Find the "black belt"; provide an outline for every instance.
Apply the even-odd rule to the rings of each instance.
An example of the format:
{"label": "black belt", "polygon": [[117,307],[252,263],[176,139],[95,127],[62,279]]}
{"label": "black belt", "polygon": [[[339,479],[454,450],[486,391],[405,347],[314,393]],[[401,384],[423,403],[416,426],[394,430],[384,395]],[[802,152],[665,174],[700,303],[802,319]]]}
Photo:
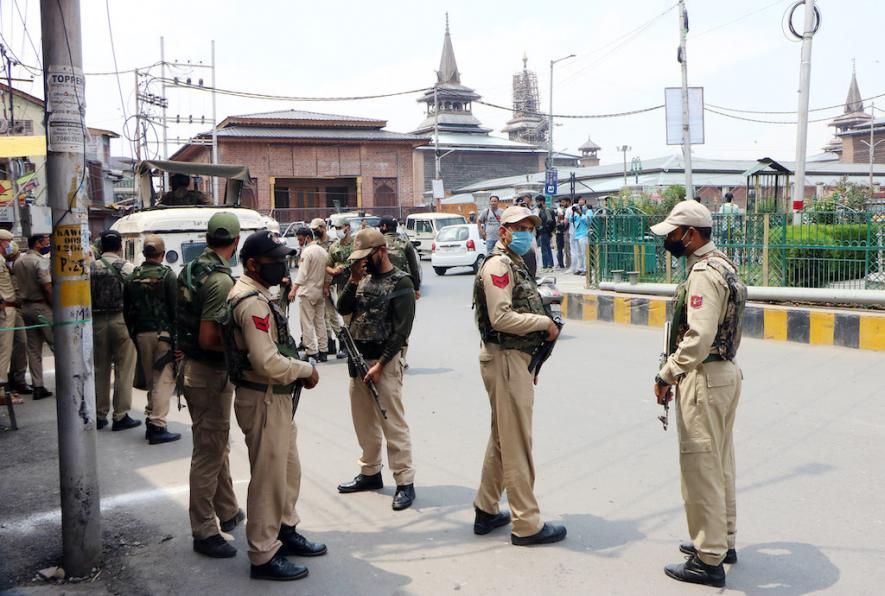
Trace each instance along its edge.
{"label": "black belt", "polygon": [[241,380],[234,383],[237,387],[241,387],[261,392],[266,392],[270,386],[274,394],[289,395],[294,391],[296,383],[292,383],[287,385],[274,384],[272,385],[257,383],[245,380]]}

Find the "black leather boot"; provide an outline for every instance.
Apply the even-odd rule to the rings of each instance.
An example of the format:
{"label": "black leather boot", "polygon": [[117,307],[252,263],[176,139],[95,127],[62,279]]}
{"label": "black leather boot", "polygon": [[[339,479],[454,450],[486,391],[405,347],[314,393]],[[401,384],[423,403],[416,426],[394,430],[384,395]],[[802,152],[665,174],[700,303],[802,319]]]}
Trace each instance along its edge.
{"label": "black leather boot", "polygon": [[725,572],[722,564],[714,566],[708,565],[704,563],[694,554],[684,563],[665,566],[665,571],[666,575],[679,581],[707,585],[715,587],[725,587]]}
{"label": "black leather boot", "polygon": [[121,419],[113,421],[111,429],[113,431],[121,431],[126,430],[137,427],[141,425],[141,421],[131,418],[127,412]]}
{"label": "black leather boot", "polygon": [[490,514],[475,507],[475,512],[474,533],[477,535],[486,535],[496,528],[504,526],[510,523],[511,517],[509,511],[505,510],[501,511],[497,514]]}
{"label": "black leather boot", "polygon": [[169,432],[165,426],[158,426],[146,421],[146,428],[145,435],[150,445],[160,444],[177,441],[181,438],[181,434]]}
{"label": "black leather boot", "polygon": [[558,542],[564,539],[568,533],[566,529],[563,525],[548,523],[544,523],[542,529],[537,533],[531,536],[521,537],[511,534],[511,541],[513,545],[524,546],[547,544]]}
{"label": "black leather boot", "polygon": [[[737,556],[735,548],[727,549],[726,555],[722,563],[727,564],[737,564]],[[692,542],[681,543],[679,547],[680,552],[692,556],[696,554],[696,550]]]}
{"label": "black leather boot", "polygon": [[380,472],[373,475],[368,475],[359,474],[351,481],[343,483],[338,486],[339,493],[351,493],[372,490],[378,490],[383,488],[383,480]]}
{"label": "black leather boot", "polygon": [[409,508],[413,503],[416,496],[413,483],[406,485],[398,485],[393,499],[392,506],[393,510],[398,511]]}
{"label": "black leather boot", "polygon": [[327,551],[326,545],[321,543],[314,543],[308,540],[304,536],[297,532],[295,526],[282,525],[277,538],[284,544],[279,552],[286,556],[302,556],[309,557],[325,555]]}
{"label": "black leather boot", "polygon": [[32,400],[38,400],[46,398],[54,396],[52,395],[54,394],[43,387],[32,387]]}
{"label": "black leather boot", "polygon": [[193,539],[193,550],[197,552],[212,558],[231,558],[235,556],[237,552],[235,548],[226,541],[220,534],[216,534],[205,539]]}
{"label": "black leather boot", "polygon": [[246,518],[245,512],[241,509],[238,509],[237,513],[230,519],[221,522],[220,525],[221,530],[228,533],[234,530],[236,526],[243,522]]}
{"label": "black leather boot", "polygon": [[270,561],[262,565],[252,565],[250,571],[250,577],[254,579],[261,579],[277,581],[290,581],[305,578],[308,574],[308,568],[298,565],[289,561],[278,551]]}

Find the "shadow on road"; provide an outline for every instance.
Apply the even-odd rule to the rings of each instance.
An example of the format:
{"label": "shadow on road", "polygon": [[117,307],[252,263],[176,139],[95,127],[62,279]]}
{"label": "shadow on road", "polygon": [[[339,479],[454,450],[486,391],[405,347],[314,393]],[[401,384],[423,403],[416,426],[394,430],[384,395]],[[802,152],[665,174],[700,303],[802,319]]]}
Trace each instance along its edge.
{"label": "shadow on road", "polygon": [[730,569],[727,576],[727,588],[748,594],[778,596],[798,596],[823,590],[836,584],[840,577],[840,571],[819,548],[809,544],[786,542],[772,542],[752,545],[742,548],[738,552],[739,562]]}
{"label": "shadow on road", "polygon": [[590,514],[563,514],[562,519],[568,531],[568,535],[563,545],[576,552],[593,554],[606,557],[616,557],[620,555],[612,550],[632,542],[644,539],[646,535],[639,530],[637,522],[630,520],[609,520]]}

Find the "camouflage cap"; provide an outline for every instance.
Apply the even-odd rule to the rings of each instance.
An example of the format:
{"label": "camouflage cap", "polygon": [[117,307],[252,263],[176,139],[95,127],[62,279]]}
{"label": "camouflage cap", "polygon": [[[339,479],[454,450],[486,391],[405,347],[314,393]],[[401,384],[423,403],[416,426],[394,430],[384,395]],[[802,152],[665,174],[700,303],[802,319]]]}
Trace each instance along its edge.
{"label": "camouflage cap", "polygon": [[354,237],[353,246],[353,250],[349,257],[351,261],[359,260],[368,256],[372,251],[376,247],[386,246],[386,241],[382,233],[376,228],[367,228],[358,231]]}
{"label": "camouflage cap", "polygon": [[224,211],[215,214],[211,217],[208,223],[207,236],[217,240],[231,240],[240,234],[240,223],[238,217],[233,213],[228,211]]}
{"label": "camouflage cap", "polygon": [[165,251],[165,244],[163,238],[156,234],[149,234],[145,236],[143,244],[143,254],[147,257],[154,257],[162,255]]}

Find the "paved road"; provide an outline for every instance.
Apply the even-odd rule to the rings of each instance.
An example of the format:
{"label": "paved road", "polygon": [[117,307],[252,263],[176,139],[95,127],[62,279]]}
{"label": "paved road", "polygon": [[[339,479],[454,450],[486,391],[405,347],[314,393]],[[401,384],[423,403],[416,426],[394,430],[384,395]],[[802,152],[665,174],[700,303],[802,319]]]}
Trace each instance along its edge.
{"label": "paved road", "polygon": [[[562,342],[544,370],[535,405],[536,488],[544,517],[566,523],[570,536],[560,545],[529,549],[511,547],[506,530],[480,538],[472,534],[473,499],[490,421],[476,360],[478,340],[472,321],[470,273],[436,277],[425,263],[426,288],[419,304],[405,388],[418,474],[416,507],[404,512],[391,512],[392,485],[377,493],[340,496],[334,488],[359,470],[346,393],[346,367],[341,361],[322,365],[320,388],[304,394],[299,411],[299,443],[304,472],[300,508],[302,532],[329,545],[329,556],[307,562],[312,574],[295,585],[259,585],[264,593],[337,594],[436,594],[452,591],[469,594],[704,594],[711,589],[674,583],[661,573],[664,564],[681,560],[675,546],[686,534],[679,492],[675,431],[662,432],[650,392],[660,344],[659,331],[642,327],[568,321]],[[882,354],[747,339],[740,357],[746,380],[737,422],[739,564],[729,570],[727,592],[787,596],[811,593],[879,594],[885,578],[885,513],[881,462],[885,456],[885,402],[882,398]],[[98,434],[108,569],[89,589],[149,593],[241,594],[260,587],[249,580],[243,529],[233,532],[240,555],[231,561],[212,561],[192,553],[186,511],[190,441],[148,448],[137,431]],[[23,431],[0,435],[3,452],[0,522],[2,588],[53,561],[59,552],[53,406],[49,399],[19,408]],[[238,494],[245,503],[248,462],[242,435],[233,423],[231,464]],[[173,413],[173,429],[188,433],[187,410]],[[48,591],[31,585],[26,592]]]}

